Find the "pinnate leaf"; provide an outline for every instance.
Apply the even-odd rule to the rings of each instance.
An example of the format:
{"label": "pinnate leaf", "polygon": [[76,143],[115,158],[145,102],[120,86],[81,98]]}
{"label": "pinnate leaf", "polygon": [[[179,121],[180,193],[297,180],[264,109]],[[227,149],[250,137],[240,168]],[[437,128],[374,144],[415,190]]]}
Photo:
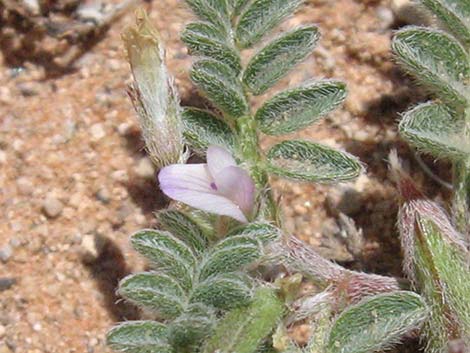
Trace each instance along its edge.
{"label": "pinnate leaf", "polygon": [[443,32],[432,29],[416,27],[409,27],[397,32],[392,43],[393,50],[404,67],[426,86],[436,92],[440,98],[454,104],[465,104],[467,88],[461,83],[470,77],[470,63],[466,53],[459,43],[455,41],[452,37]]}
{"label": "pinnate leaf", "polygon": [[426,317],[428,312],[425,304],[419,295],[412,292],[401,291],[368,297],[341,313],[333,325],[327,341],[327,353],[370,353],[384,350],[399,342],[403,335],[419,327]]}
{"label": "pinnate leaf", "polygon": [[208,278],[211,276],[222,273],[235,272],[257,260],[261,257],[262,253],[260,242],[257,240],[245,235],[229,237],[221,241],[216,245],[214,247],[200,267],[200,279],[203,280]]}
{"label": "pinnate leaf", "polygon": [[121,281],[119,285],[118,294],[140,306],[142,306],[155,312],[165,319],[170,319],[175,317],[180,314],[183,308],[185,297],[184,292],[176,280],[164,274],[147,272],[128,276]]}
{"label": "pinnate leaf", "polygon": [[316,182],[332,182],[349,180],[359,176],[363,169],[357,158],[345,152],[341,152],[326,146],[308,141],[298,140],[291,140],[282,142],[272,147],[268,154],[268,171],[279,176],[296,180]]}
{"label": "pinnate leaf", "polygon": [[210,99],[213,104],[227,114],[233,117],[239,117],[247,113],[248,107],[241,84],[237,78],[235,71],[226,64],[213,60],[207,59],[203,59],[194,64],[191,74],[191,78],[206,96]]}
{"label": "pinnate leaf", "polygon": [[280,79],[284,76],[297,64],[307,57],[313,50],[319,38],[319,32],[317,28],[313,26],[299,28],[284,34],[270,43],[253,57],[247,66],[243,76],[243,81],[250,91],[256,95],[260,95],[270,88]]}
{"label": "pinnate leaf", "polygon": [[470,48],[470,3],[466,0],[421,0],[421,2],[439,18],[442,22],[467,49]]}
{"label": "pinnate leaf", "polygon": [[221,33],[226,33],[230,25],[228,7],[227,0],[186,0],[186,2],[194,13],[201,19],[211,23],[218,28]]}
{"label": "pinnate leaf", "polygon": [[427,152],[436,157],[449,157],[455,159],[463,158],[470,155],[470,139],[464,135],[465,127],[465,120],[445,105],[436,103],[425,103],[417,106],[404,114],[399,126],[400,134],[410,143],[423,152]]}
{"label": "pinnate leaf", "polygon": [[254,0],[243,12],[240,17],[236,30],[236,36],[238,43],[243,49],[251,46],[257,42],[268,33],[288,16],[294,12],[304,0]]}
{"label": "pinnate leaf", "polygon": [[186,108],[183,112],[182,117],[185,130],[183,134],[186,140],[199,155],[205,156],[207,149],[210,145],[214,145],[223,147],[230,151],[234,151],[235,141],[235,137],[230,127],[224,122],[209,112],[204,110],[193,108]]}
{"label": "pinnate leaf", "polygon": [[183,42],[187,45],[190,50],[192,55],[197,55],[211,58],[224,63],[231,67],[235,72],[239,73],[241,70],[240,58],[237,52],[227,44],[225,40],[220,38],[220,31],[215,27],[207,23],[193,23],[188,25],[182,35]]}
{"label": "pinnate leaf", "polygon": [[171,233],[162,231],[148,229],[142,230],[134,234],[131,238],[131,243],[135,249],[149,260],[159,272],[162,272],[179,280],[183,288],[187,289],[191,287],[192,279],[193,267],[196,261],[191,249],[183,242],[175,237]]}
{"label": "pinnate leaf", "polygon": [[191,247],[197,253],[204,251],[208,243],[208,239],[202,230],[195,221],[190,218],[189,216],[182,212],[177,210],[167,210],[169,209],[160,211],[156,214],[158,221],[163,228],[183,241]]}
{"label": "pinnate leaf", "polygon": [[264,104],[256,113],[255,118],[258,122],[259,129],[269,135],[278,135],[290,133],[306,127],[315,122],[325,115],[338,107],[346,99],[346,87],[344,83],[337,81],[320,81],[283,92],[277,95]]}
{"label": "pinnate leaf", "polygon": [[248,304],[252,296],[252,290],[253,284],[249,276],[242,273],[226,273],[210,277],[199,284],[192,294],[191,301],[196,302],[201,302],[207,305],[213,306],[219,309],[228,310],[244,305]]}
{"label": "pinnate leaf", "polygon": [[259,288],[255,293],[252,303],[247,307],[232,310],[220,321],[214,333],[207,343],[203,353],[210,353],[217,352],[222,353],[255,353],[263,341],[278,324],[284,310],[283,304],[277,297],[272,288]]}
{"label": "pinnate leaf", "polygon": [[111,347],[112,349],[128,353],[152,353],[156,352],[163,353],[169,353],[173,352],[172,348],[169,344],[167,338],[167,329],[165,325],[161,323],[153,321],[128,321],[120,324],[111,329],[107,335],[107,345]]}

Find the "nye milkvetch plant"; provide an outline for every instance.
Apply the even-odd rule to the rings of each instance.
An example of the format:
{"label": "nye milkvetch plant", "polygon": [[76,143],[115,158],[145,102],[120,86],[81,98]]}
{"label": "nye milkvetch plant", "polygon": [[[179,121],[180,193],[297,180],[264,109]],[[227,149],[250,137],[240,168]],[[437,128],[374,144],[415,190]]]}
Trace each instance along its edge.
{"label": "nye milkvetch plant", "polygon": [[470,131],[470,19],[470,3],[465,0],[421,0],[422,4],[436,16],[440,28],[406,27],[396,33],[392,46],[398,60],[406,70],[434,95],[434,99],[416,106],[404,113],[399,125],[400,134],[421,152],[450,161],[453,169],[451,218],[435,203],[428,200],[418,191],[411,180],[400,168],[394,157],[395,172],[403,199],[399,217],[399,224],[404,254],[404,271],[410,279],[414,288],[421,293],[432,310],[423,330],[427,345],[426,352],[467,352],[470,348]]}
{"label": "nye milkvetch plant", "polygon": [[[140,120],[147,149],[160,170],[158,177],[163,193],[175,201],[168,209],[157,212],[158,228],[138,231],[130,238],[134,249],[149,261],[149,271],[130,275],[120,281],[118,292],[123,298],[135,304],[147,313],[148,320],[123,322],[109,331],[106,342],[115,350],[136,353],[164,352],[243,353],[268,352],[344,352],[353,353],[381,351],[399,342],[403,336],[418,329],[427,316],[428,309],[419,295],[405,290],[394,278],[348,270],[321,257],[312,249],[285,231],[278,202],[269,183],[271,175],[295,181],[331,183],[352,180],[364,170],[360,162],[348,153],[308,140],[284,140],[264,150],[259,145],[259,134],[278,136],[297,131],[311,125],[342,104],[346,96],[345,84],[335,80],[310,81],[274,95],[256,111],[252,111],[252,99],[271,89],[277,82],[312,52],[320,38],[318,27],[302,26],[273,37],[267,44],[263,42],[281,22],[301,5],[302,0],[186,0],[188,5],[198,19],[186,27],[182,39],[196,59],[189,76],[214,109],[181,107],[164,61],[163,45],[144,12],[137,12],[137,25],[125,31],[124,37],[134,78],[131,94]],[[286,333],[288,328],[302,322],[312,327],[308,345],[300,347]],[[306,295],[299,289],[302,280],[314,283],[318,291]],[[188,150],[198,155],[205,163],[185,164]],[[242,50],[255,47],[255,54],[244,63]],[[268,273],[278,272],[275,280]]]}

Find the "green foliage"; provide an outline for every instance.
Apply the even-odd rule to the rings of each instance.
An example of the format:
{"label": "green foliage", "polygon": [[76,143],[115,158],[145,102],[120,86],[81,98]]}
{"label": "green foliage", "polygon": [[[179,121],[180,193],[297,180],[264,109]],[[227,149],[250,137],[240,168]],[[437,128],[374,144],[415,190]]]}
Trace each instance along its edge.
{"label": "green foliage", "polygon": [[173,352],[167,338],[167,330],[164,324],[153,321],[134,321],[122,323],[110,330],[107,335],[107,343],[112,349],[128,353],[152,353],[156,352],[163,353],[169,353]]}
{"label": "green foliage", "polygon": [[237,236],[231,236],[217,243],[202,263],[200,270],[200,279],[203,280],[217,274],[239,271],[241,269],[245,266],[252,263],[257,260],[262,256],[262,251],[260,242],[247,235],[241,235]]}
{"label": "green foliage", "polygon": [[319,32],[317,28],[313,26],[309,26],[296,29],[286,33],[274,40],[253,57],[246,67],[243,77],[243,82],[253,94],[260,95],[270,88],[280,79],[284,76],[297,64],[305,59],[313,50],[319,38]]}
{"label": "green foliage", "polygon": [[277,325],[283,313],[284,309],[283,303],[278,299],[273,289],[267,288],[259,288],[256,292],[252,303],[247,307],[236,309],[228,313],[219,323],[214,333],[207,342],[204,353],[211,353],[215,352],[224,353],[252,353],[256,352],[261,343]]}
{"label": "green foliage", "polygon": [[182,241],[178,239],[169,232],[147,229],[149,230],[142,230],[134,234],[131,238],[131,242],[134,248],[141,254],[151,261],[152,265],[160,272],[164,273],[179,280],[183,288],[186,289],[190,287],[192,282],[192,269],[196,262],[194,255],[189,247]]}
{"label": "green foliage", "polygon": [[183,123],[185,128],[183,133],[184,137],[187,142],[197,154],[204,156],[208,147],[214,145],[224,147],[230,151],[235,151],[235,137],[230,127],[225,123],[209,112],[204,110],[193,108],[186,108],[182,114]]}
{"label": "green foliage", "polygon": [[197,302],[201,302],[219,309],[228,310],[248,304],[252,297],[253,282],[248,275],[241,273],[223,273],[211,277],[200,283],[194,291],[190,300]]}
{"label": "green foliage", "polygon": [[227,45],[225,39],[220,38],[220,32],[213,26],[207,23],[193,23],[188,25],[182,35],[183,42],[187,45],[190,50],[191,54],[201,56],[208,57],[224,63],[229,66],[238,74],[241,70],[240,56],[235,49]]}
{"label": "green foliage", "polygon": [[294,132],[306,127],[320,119],[326,114],[337,108],[346,99],[346,87],[344,83],[337,81],[321,81],[302,86],[279,94],[264,104],[256,113],[255,118],[258,122],[260,130],[269,135],[280,135]]}
{"label": "green foliage", "polygon": [[401,336],[418,328],[426,317],[428,312],[425,304],[418,294],[403,291],[376,295],[366,298],[357,304],[350,307],[340,314],[334,323],[327,341],[327,353],[370,353],[384,350],[399,342]]}
{"label": "green foliage", "polygon": [[341,152],[326,146],[306,141],[299,140],[283,141],[275,146],[268,152],[268,170],[272,173],[284,177],[302,181],[325,182],[332,182],[349,180],[358,176],[362,171],[362,167],[356,158],[345,152]]}
{"label": "green foliage", "polygon": [[230,24],[228,8],[226,0],[185,0],[191,9],[199,18],[212,24],[218,29],[218,31],[226,35],[229,29]]}
{"label": "green foliage", "polygon": [[424,5],[440,19],[446,28],[450,30],[455,37],[460,40],[463,45],[468,49],[470,48],[470,3],[465,0],[420,0]]}
{"label": "green foliage", "polygon": [[454,104],[464,105],[466,101],[466,91],[468,90],[463,83],[470,75],[470,63],[466,53],[459,43],[455,41],[452,37],[443,32],[432,29],[416,27],[408,27],[397,32],[392,43],[392,48],[400,61],[408,71],[415,76],[418,80],[438,94],[440,98]]}
{"label": "green foliage", "polygon": [[167,209],[158,212],[156,215],[161,227],[165,230],[171,233],[190,246],[197,253],[203,252],[206,248],[209,242],[209,240],[206,235],[196,222],[186,214],[180,211]]}
{"label": "green foliage", "polygon": [[248,109],[248,105],[240,82],[237,78],[236,73],[233,69],[224,63],[213,60],[203,59],[194,64],[191,73],[191,79],[211,101],[217,107],[230,116],[235,117],[239,117],[247,113]]}
{"label": "green foliage", "polygon": [[447,157],[453,159],[461,159],[470,156],[470,145],[468,137],[465,134],[465,121],[460,115],[443,104],[433,103],[425,103],[417,106],[404,114],[399,126],[400,133],[408,142],[416,147],[420,150],[431,154],[436,157]]}
{"label": "green foliage", "polygon": [[269,223],[263,222],[255,222],[240,226],[230,231],[226,236],[244,235],[248,236],[254,239],[261,241],[262,243],[266,243],[277,240],[281,237],[281,233],[280,229]]}
{"label": "green foliage", "polygon": [[254,0],[243,12],[240,17],[236,30],[236,34],[235,36],[239,46],[242,48],[246,48],[251,46],[256,43],[287,17],[295,11],[303,1],[301,0]]}
{"label": "green foliage", "polygon": [[128,276],[119,283],[118,294],[136,304],[144,307],[158,313],[161,318],[168,319],[174,318],[182,312],[185,300],[185,293],[176,280],[166,275],[159,273],[140,273]]}

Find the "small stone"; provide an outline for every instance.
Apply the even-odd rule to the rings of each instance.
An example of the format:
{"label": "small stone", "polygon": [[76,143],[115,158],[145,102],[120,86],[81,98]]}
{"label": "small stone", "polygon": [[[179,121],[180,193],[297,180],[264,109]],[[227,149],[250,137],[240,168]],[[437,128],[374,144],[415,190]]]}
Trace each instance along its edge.
{"label": "small stone", "polygon": [[142,178],[151,179],[155,177],[155,169],[153,164],[149,158],[148,157],[144,157],[140,159],[135,168],[135,173]]}
{"label": "small stone", "polygon": [[92,140],[97,141],[103,138],[106,134],[102,124],[100,123],[96,123],[91,126],[90,131],[92,138]]}
{"label": "small stone", "polygon": [[33,330],[37,332],[41,331],[42,327],[41,323],[37,322],[32,325]]}
{"label": "small stone", "polygon": [[25,177],[19,177],[16,182],[18,189],[19,192],[24,195],[30,195],[33,193],[34,189],[33,183],[28,179]]}
{"label": "small stone", "polygon": [[13,253],[13,251],[12,247],[8,244],[0,248],[0,262],[1,260],[4,264],[5,263],[9,260]]}
{"label": "small stone", "polygon": [[12,286],[16,284],[17,280],[14,278],[10,278],[2,277],[4,278],[0,278],[0,292],[6,290],[10,289]]}
{"label": "small stone", "polygon": [[122,182],[127,182],[129,178],[127,172],[124,170],[117,170],[112,173],[111,174],[111,178],[117,181]]}
{"label": "small stone", "polygon": [[0,324],[0,338],[3,338],[5,336],[6,330],[5,326],[4,326]]}
{"label": "small stone", "polygon": [[43,210],[46,216],[50,218],[54,218],[58,217],[61,213],[63,209],[64,206],[62,202],[56,198],[52,196],[47,196],[44,201],[43,204]]}
{"label": "small stone", "polygon": [[394,20],[395,20],[393,11],[390,8],[382,6],[379,6],[376,11],[377,15],[381,22],[381,26],[383,29],[390,28],[394,22]]}
{"label": "small stone", "polygon": [[105,204],[107,204],[110,202],[111,196],[109,190],[105,188],[102,188],[96,192],[96,198],[100,201]]}
{"label": "small stone", "polygon": [[0,164],[5,164],[7,160],[7,155],[5,151],[1,150],[0,151]]}
{"label": "small stone", "polygon": [[81,244],[82,256],[84,261],[90,263],[96,260],[101,253],[105,245],[105,241],[103,237],[96,236],[91,234],[87,234],[83,236]]}
{"label": "small stone", "polygon": [[22,82],[17,85],[17,87],[21,94],[25,97],[29,97],[34,96],[38,94],[38,87],[36,83],[34,82]]}

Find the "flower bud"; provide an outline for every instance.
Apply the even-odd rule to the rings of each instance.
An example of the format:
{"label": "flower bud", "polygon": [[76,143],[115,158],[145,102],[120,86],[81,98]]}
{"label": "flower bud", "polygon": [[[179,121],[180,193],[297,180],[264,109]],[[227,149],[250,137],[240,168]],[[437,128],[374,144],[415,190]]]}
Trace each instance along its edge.
{"label": "flower bud", "polygon": [[136,25],[125,30],[122,37],[127,50],[128,58],[132,71],[134,81],[130,88],[129,93],[138,116],[147,151],[155,164],[160,168],[170,164],[186,162],[187,157],[183,141],[183,126],[181,118],[181,109],[179,103],[179,98],[172,78],[168,72],[164,60],[165,52],[158,33],[151,25],[147,16],[143,10],[138,10],[136,14]]}

